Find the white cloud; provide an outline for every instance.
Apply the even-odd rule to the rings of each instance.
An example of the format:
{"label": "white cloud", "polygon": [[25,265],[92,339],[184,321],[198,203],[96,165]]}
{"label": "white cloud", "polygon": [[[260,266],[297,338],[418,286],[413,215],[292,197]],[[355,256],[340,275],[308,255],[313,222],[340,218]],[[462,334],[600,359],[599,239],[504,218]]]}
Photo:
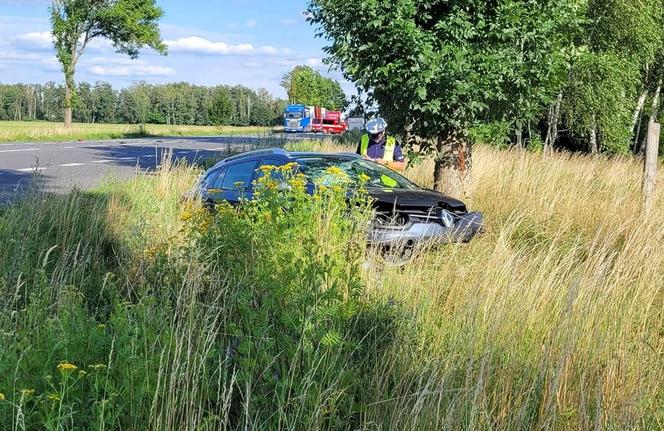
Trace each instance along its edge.
{"label": "white cloud", "polygon": [[249,19],[245,24],[246,27],[256,27],[257,23],[257,21],[253,19]]}
{"label": "white cloud", "polygon": [[307,59],[306,64],[312,67],[322,66],[323,64],[322,59],[318,58],[313,58],[313,57]]}
{"label": "white cloud", "polygon": [[290,18],[285,18],[281,20],[280,23],[285,26],[292,26],[296,24],[298,22],[294,19]]}
{"label": "white cloud", "polygon": [[169,67],[159,66],[142,65],[138,64],[139,65],[119,65],[107,66],[95,65],[89,69],[89,73],[93,75],[100,76],[125,77],[130,77],[134,76],[138,77],[147,76],[171,76],[175,74],[175,70]]}
{"label": "white cloud", "polygon": [[53,39],[52,34],[48,31],[44,31],[42,32],[32,32],[21,34],[13,38],[13,45],[19,48],[29,50],[35,50],[53,49]]}
{"label": "white cloud", "polygon": [[262,54],[274,56],[288,53],[289,49],[281,49],[268,45],[259,47],[255,47],[251,44],[246,43],[240,44],[230,44],[223,42],[215,42],[196,36],[181,38],[174,40],[168,40],[165,42],[168,46],[170,52],[181,52],[211,55],[249,55]]}

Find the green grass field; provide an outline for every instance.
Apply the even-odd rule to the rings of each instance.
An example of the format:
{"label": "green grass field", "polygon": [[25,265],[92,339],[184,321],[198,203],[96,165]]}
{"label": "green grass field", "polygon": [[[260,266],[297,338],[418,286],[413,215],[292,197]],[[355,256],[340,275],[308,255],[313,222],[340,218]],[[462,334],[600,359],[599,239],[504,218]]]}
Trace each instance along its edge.
{"label": "green grass field", "polygon": [[206,126],[155,125],[151,124],[143,125],[75,123],[71,129],[66,129],[62,123],[44,122],[39,121],[31,122],[0,121],[0,143],[7,142],[29,142],[114,139],[150,136],[197,136],[220,135],[257,134],[270,134],[273,128],[263,127]]}
{"label": "green grass field", "polygon": [[[522,151],[501,151],[479,146],[474,155],[474,175],[468,203],[486,215],[487,231],[469,244],[430,248],[403,267],[388,266],[364,246],[362,225],[367,216],[361,206],[348,214],[343,191],[329,190],[312,198],[301,192],[295,177],[292,192],[285,198],[265,183],[261,200],[240,211],[222,205],[214,215],[179,199],[199,174],[195,169],[165,165],[157,175],[111,184],[91,192],[76,191],[64,196],[36,196],[0,212],[0,429],[194,429],[533,430],[655,430],[664,425],[664,229],[664,182],[660,181],[654,212],[647,218],[640,213],[640,166],[633,160],[558,154],[546,157]],[[431,165],[426,163],[406,173],[421,182],[430,183]],[[325,143],[323,150],[340,149]]]}

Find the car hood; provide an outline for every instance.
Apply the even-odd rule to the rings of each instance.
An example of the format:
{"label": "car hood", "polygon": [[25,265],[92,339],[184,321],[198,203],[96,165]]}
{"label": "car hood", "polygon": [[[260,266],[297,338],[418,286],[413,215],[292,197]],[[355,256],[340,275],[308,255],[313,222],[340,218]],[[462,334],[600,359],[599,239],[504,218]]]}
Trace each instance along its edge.
{"label": "car hood", "polygon": [[455,212],[467,212],[466,207],[464,203],[458,200],[435,191],[424,189],[394,189],[370,188],[366,190],[370,196],[375,199],[374,205],[380,209],[390,211],[394,209],[402,210],[407,209],[417,209],[428,210],[431,208],[443,208]]}

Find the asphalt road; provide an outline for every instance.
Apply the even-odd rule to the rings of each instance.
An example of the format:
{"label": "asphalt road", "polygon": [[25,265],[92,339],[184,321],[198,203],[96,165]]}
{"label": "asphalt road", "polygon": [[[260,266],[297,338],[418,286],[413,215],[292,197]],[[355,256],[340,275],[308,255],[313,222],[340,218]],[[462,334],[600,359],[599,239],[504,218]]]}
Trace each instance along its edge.
{"label": "asphalt road", "polygon": [[156,170],[166,153],[171,153],[174,160],[185,160],[191,163],[209,158],[221,158],[231,150],[248,150],[257,148],[283,145],[284,140],[310,138],[318,136],[300,135],[276,135],[270,138],[247,136],[219,137],[188,137],[75,142],[0,144],[0,201],[5,202],[13,200],[27,190],[37,190],[50,193],[64,193],[75,187],[84,189],[97,186],[105,179],[125,179],[137,174]]}

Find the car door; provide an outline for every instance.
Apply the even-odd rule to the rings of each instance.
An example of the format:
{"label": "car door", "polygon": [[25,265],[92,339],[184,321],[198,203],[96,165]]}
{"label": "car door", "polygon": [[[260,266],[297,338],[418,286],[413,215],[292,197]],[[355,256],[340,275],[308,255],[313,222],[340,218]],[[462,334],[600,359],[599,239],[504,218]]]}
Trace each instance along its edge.
{"label": "car door", "polygon": [[224,172],[223,179],[220,181],[218,176],[216,183],[221,183],[220,191],[222,199],[232,203],[238,203],[242,198],[251,199],[253,194],[252,183],[258,163],[255,159],[254,161],[241,162],[225,167],[226,171]]}

